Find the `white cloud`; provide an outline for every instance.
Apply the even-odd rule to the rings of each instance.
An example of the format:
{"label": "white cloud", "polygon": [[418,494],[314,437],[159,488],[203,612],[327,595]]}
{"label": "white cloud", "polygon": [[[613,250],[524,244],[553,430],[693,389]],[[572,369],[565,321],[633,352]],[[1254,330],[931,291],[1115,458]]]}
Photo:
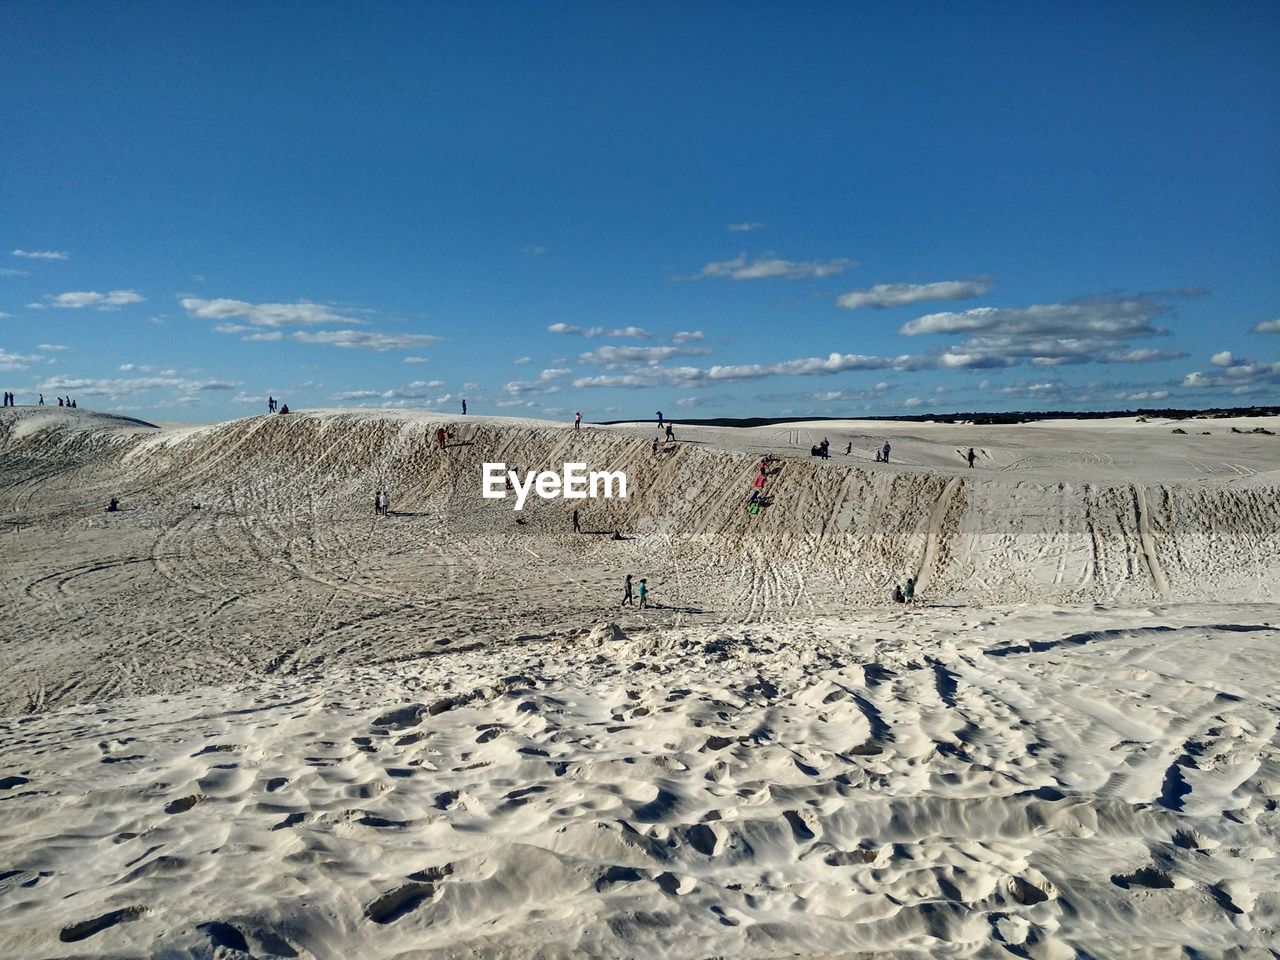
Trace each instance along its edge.
{"label": "white cloud", "polygon": [[1116,394],[1115,399],[1122,401],[1136,402],[1147,401],[1158,401],[1167,399],[1170,395],[1170,391],[1166,390],[1144,390],[1128,393],[1122,393]]}
{"label": "white cloud", "polygon": [[556,382],[572,375],[572,370],[565,368],[549,368],[541,371],[537,380],[518,380],[507,383],[503,388],[503,392],[509,400],[505,405],[510,405],[510,400],[523,398],[527,396],[545,395],[559,392],[561,388]]}
{"label": "white cloud", "polygon": [[418,356],[405,356],[402,362],[408,364],[419,364],[428,362],[427,358]]}
{"label": "white cloud", "polygon": [[404,349],[429,345],[441,341],[437,336],[421,334],[390,334],[368,331],[346,330],[333,330],[329,331],[297,331],[292,335],[292,339],[306,343],[331,345],[342,348],[370,349],[380,352],[396,349]]}
{"label": "white cloud", "polygon": [[852,260],[841,258],[824,261],[813,261],[797,262],[774,258],[749,260],[744,252],[733,259],[706,264],[695,276],[683,279],[695,279],[720,278],[736,280],[765,279],[799,279],[822,278],[839,275],[856,264]]}
{"label": "white cloud", "polygon": [[629,326],[618,328],[606,328],[601,326],[583,327],[559,322],[551,324],[547,327],[548,332],[567,335],[575,335],[591,338],[603,336],[610,337],[624,337],[638,339],[650,339],[653,335],[642,328],[635,326]]}
{"label": "white cloud", "polygon": [[752,379],[774,375],[802,376],[817,375],[829,375],[852,370],[913,369],[921,366],[921,358],[905,355],[894,358],[834,353],[825,358],[811,357],[764,365],[756,364],[729,366],[712,366],[707,375],[712,379]]}
{"label": "white cloud", "polygon": [[0,348],[0,371],[6,372],[24,370],[31,363],[38,362],[45,358],[38,355],[25,355],[9,353],[4,348]]}
{"label": "white cloud", "polygon": [[435,395],[438,390],[445,385],[443,380],[432,380],[428,381],[416,381],[384,391],[368,390],[360,390],[344,391],[333,394],[333,399],[341,401],[378,399],[383,400],[436,400]]}
{"label": "white cloud", "polygon": [[1185,358],[1187,354],[1181,351],[1164,350],[1152,348],[1141,348],[1121,351],[1112,351],[1097,357],[1098,362],[1106,364],[1159,362]]}
{"label": "white cloud", "polygon": [[903,400],[903,406],[910,408],[918,406],[923,402],[921,398],[917,397],[911,397]]}
{"label": "white cloud", "polygon": [[87,396],[125,397],[155,389],[170,388],[182,394],[234,390],[240,383],[216,380],[193,380],[170,376],[110,379],[54,377],[46,380],[41,386],[42,390],[77,394]]}
{"label": "white cloud", "polygon": [[66,251],[43,250],[28,251],[20,249],[16,249],[11,252],[13,256],[30,259],[49,261],[64,261],[69,259],[69,255]]}
{"label": "white cloud", "polygon": [[258,304],[232,299],[208,299],[185,297],[180,299],[181,305],[191,318],[221,320],[240,319],[253,326],[264,327],[277,327],[328,324],[364,324],[368,321],[338,313],[326,305],[303,300],[293,303],[264,303]]}
{"label": "white cloud", "polygon": [[0,268],[0,277],[11,277],[26,276],[30,275],[30,271],[11,268]]}
{"label": "white cloud", "polygon": [[677,407],[682,408],[693,408],[706,405],[710,402],[712,398],[693,396],[678,398],[675,402]]}
{"label": "white cloud", "polygon": [[946,300],[963,300],[983,295],[992,289],[990,282],[983,277],[965,281],[943,281],[924,284],[878,284],[867,290],[854,291],[841,295],[837,300],[837,306],[849,309],[867,307],[882,309],[920,302]]}
{"label": "white cloud", "polygon": [[1079,399],[1087,400],[1092,398],[1085,393],[1092,388],[1074,384],[1070,384],[1060,380],[1050,381],[1023,381],[999,388],[998,393],[1006,397],[1031,399],[1038,402],[1043,402]]}
{"label": "white cloud", "polygon": [[1229,388],[1235,394],[1248,393],[1261,386],[1271,387],[1280,383],[1280,362],[1266,362],[1234,357],[1227,351],[1214,355],[1210,362],[1219,369],[1213,373],[1193,372],[1186,375],[1182,382],[1183,386],[1195,388]]}
{"label": "white cloud", "polygon": [[705,334],[701,331],[679,331],[673,335],[672,342],[678,345],[696,341],[701,341],[705,339]]}
{"label": "white cloud", "polygon": [[1280,318],[1258,323],[1252,329],[1253,332],[1262,333],[1280,333]]}
{"label": "white cloud", "polygon": [[593,387],[699,386],[717,382],[758,379],[770,376],[814,376],[829,375],[851,370],[917,369],[929,363],[921,358],[908,356],[892,358],[833,353],[824,358],[817,357],[797,359],[771,364],[718,365],[709,368],[648,366],[634,368],[625,373],[584,377],[574,380],[573,385],[580,388]]}
{"label": "white cloud", "polygon": [[135,371],[147,373],[154,371],[154,366],[129,362],[119,365],[118,369],[122,372],[130,372]]}
{"label": "white cloud", "polygon": [[857,401],[882,398],[891,388],[891,384],[882,381],[867,389],[848,389],[832,391],[821,391],[804,396],[788,395],[787,401],[810,401],[824,403]]}
{"label": "white cloud", "polygon": [[606,345],[591,351],[579,354],[578,363],[602,365],[611,368],[636,364],[655,364],[680,356],[708,355],[712,352],[709,348],[695,347],[662,346],[650,347],[626,346],[610,346]]}
{"label": "white cloud", "polygon": [[899,333],[909,336],[925,334],[961,334],[961,342],[948,348],[938,357],[941,366],[953,368],[980,368],[1010,366],[1024,362],[1039,366],[1095,362],[1150,362],[1173,358],[1172,352],[1129,350],[1129,339],[1165,335],[1168,331],[1155,325],[1154,320],[1172,309],[1150,295],[1142,295],[1091,298],[1023,308],[977,308],[961,312],[934,313],[917,318],[899,327]]}
{"label": "white cloud", "polygon": [[77,291],[45,296],[46,303],[28,303],[29,308],[40,309],[47,307],[75,309],[91,307],[101,310],[116,310],[122,306],[144,302],[144,298],[132,290],[114,290],[107,293],[102,293],[91,291]]}
{"label": "white cloud", "polygon": [[54,351],[63,351],[69,349],[66,345],[44,343],[35,345],[37,350],[49,352]]}
{"label": "white cloud", "polygon": [[751,232],[763,228],[765,224],[758,222],[743,222],[741,223],[732,223],[727,225],[728,232]]}
{"label": "white cloud", "polygon": [[607,375],[600,375],[575,379],[572,384],[576,388],[594,388],[676,386],[684,387],[704,385],[709,382],[708,371],[693,367],[680,367],[676,368],[655,366],[638,368],[625,374]]}
{"label": "white cloud", "polygon": [[547,252],[546,248],[537,244],[528,244],[521,251],[531,256],[542,256]]}
{"label": "white cloud", "polygon": [[513,365],[524,365],[528,364],[532,362],[532,358],[528,356],[523,356],[512,361]]}

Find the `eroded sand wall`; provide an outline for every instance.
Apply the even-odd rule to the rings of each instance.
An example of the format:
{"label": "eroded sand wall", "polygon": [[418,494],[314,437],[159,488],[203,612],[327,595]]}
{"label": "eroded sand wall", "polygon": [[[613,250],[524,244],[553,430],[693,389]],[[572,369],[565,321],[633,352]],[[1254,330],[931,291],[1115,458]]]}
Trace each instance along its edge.
{"label": "eroded sand wall", "polygon": [[[60,487],[59,511],[98,510],[107,497],[198,502],[260,512],[365,510],[375,488],[393,490],[395,510],[511,522],[511,502],[481,500],[482,462],[499,461],[520,469],[558,469],[565,461],[627,472],[629,499],[583,501],[588,526],[646,537],[689,564],[732,573],[746,567],[786,564],[838,585],[854,601],[882,599],[885,586],[914,571],[928,594],[983,602],[1225,599],[1275,599],[1280,593],[1280,535],[1277,531],[1278,491],[1269,484],[1047,484],[987,473],[946,476],[784,459],[768,479],[769,504],[755,517],[744,509],[759,467],[756,456],[683,443],[654,455],[648,443],[602,430],[573,431],[479,420],[444,424],[456,434],[445,451],[435,442],[438,423],[363,415],[326,414],[251,418],[208,427],[146,432],[0,423],[8,512],[41,511],[35,488]],[[532,500],[524,512],[531,530],[560,523],[566,504]]]}

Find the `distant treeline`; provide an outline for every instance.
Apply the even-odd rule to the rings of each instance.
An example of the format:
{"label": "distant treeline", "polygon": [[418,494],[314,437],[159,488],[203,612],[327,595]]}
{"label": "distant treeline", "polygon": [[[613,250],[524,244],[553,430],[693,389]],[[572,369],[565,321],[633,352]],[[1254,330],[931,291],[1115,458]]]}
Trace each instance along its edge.
{"label": "distant treeline", "polygon": [[[1270,406],[1211,408],[1193,410],[1166,408],[1140,408],[1132,410],[1120,410],[1087,412],[1075,411],[1034,411],[934,413],[891,416],[857,416],[829,417],[811,416],[695,419],[679,417],[675,422],[687,425],[742,427],[756,427],[801,422],[820,422],[850,420],[860,420],[894,422],[915,422],[970,423],[982,425],[1027,423],[1036,421],[1065,419],[1086,420],[1125,417],[1140,417],[1173,419],[1255,417],[1280,416],[1280,407]],[[633,420],[600,421],[606,424],[637,422]]]}

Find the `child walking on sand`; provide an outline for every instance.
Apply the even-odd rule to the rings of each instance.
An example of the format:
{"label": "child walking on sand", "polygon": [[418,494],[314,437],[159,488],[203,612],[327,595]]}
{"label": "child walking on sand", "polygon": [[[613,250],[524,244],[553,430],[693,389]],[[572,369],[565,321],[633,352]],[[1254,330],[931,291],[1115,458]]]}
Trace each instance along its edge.
{"label": "child walking on sand", "polygon": [[638,585],[639,608],[643,609],[647,608],[647,579],[641,578]]}

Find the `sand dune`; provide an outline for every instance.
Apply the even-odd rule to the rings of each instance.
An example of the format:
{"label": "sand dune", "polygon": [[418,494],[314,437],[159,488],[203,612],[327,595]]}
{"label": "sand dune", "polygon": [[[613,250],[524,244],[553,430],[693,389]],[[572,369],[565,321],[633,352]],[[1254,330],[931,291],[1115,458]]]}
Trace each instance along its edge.
{"label": "sand dune", "polygon": [[[0,514],[6,571],[0,608],[0,956],[622,957],[941,956],[1271,956],[1280,936],[1280,658],[1279,437],[1229,432],[1259,424],[1206,421],[1175,436],[1169,423],[1040,424],[1005,428],[851,422],[751,429],[677,428],[678,442],[651,453],[652,424],[573,430],[534,421],[342,412],[255,418],[198,428],[155,427],[80,411],[19,411],[0,418]],[[508,503],[479,499],[480,464],[488,459],[531,469],[577,460],[629,473],[632,497],[582,506],[587,535],[572,535],[565,501],[531,501],[519,525]],[[649,577],[658,606],[645,612],[616,607],[622,572]],[[760,454],[781,456],[760,515],[743,509]],[[918,574],[922,602],[907,609],[888,603],[887,586]],[[372,490],[391,491],[393,517],[374,517]],[[825,435],[837,454],[824,463],[802,455]],[[902,463],[869,462],[886,435]],[[956,451],[981,447],[980,469],[968,471]],[[433,445],[442,422],[456,434],[444,452]]]}

